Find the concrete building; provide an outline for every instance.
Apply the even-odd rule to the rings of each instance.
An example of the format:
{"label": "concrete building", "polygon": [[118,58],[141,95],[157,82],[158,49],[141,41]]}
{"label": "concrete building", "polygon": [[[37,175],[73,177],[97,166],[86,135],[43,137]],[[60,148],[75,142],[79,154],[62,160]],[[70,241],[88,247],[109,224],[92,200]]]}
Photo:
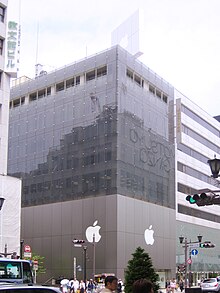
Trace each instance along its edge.
{"label": "concrete building", "polygon": [[210,168],[207,162],[208,159],[213,159],[215,155],[219,156],[220,152],[220,125],[218,121],[175,89],[175,93],[176,133],[176,140],[177,150],[176,154],[177,164],[176,168],[177,188],[177,205],[176,209],[177,229],[177,244],[177,264],[184,264],[184,248],[180,245],[178,237],[181,236],[187,237],[187,241],[197,241],[197,235],[203,235],[203,241],[210,241],[217,246],[212,249],[206,249],[196,248],[198,254],[190,256],[189,248],[187,258],[192,258],[192,265],[188,267],[193,273],[193,281],[196,285],[197,280],[207,276],[209,272],[213,272],[220,273],[219,256],[220,258],[220,239],[219,235],[220,223],[220,208],[216,205],[198,207],[196,204],[191,205],[185,198],[189,194],[195,194],[202,189],[218,190],[220,185],[218,179],[211,178],[211,173]]}
{"label": "concrete building", "polygon": [[3,207],[0,213],[0,253],[11,252],[17,252],[19,255],[20,239],[21,209],[21,180],[13,177],[7,176],[7,166],[8,144],[8,134],[9,112],[10,88],[10,78],[12,73],[7,66],[6,62],[8,54],[6,47],[6,41],[7,37],[6,33],[7,27],[7,7],[8,1],[0,1],[0,196],[5,199]]}
{"label": "concrete building", "polygon": [[[176,265],[176,243],[175,160],[174,119],[174,88],[155,73],[119,46],[115,46],[110,49],[52,72],[16,85],[11,90],[9,141],[8,172],[13,176],[22,177],[22,238],[32,247],[32,251],[45,256],[46,278],[64,275],[68,277],[73,275],[73,260],[75,256],[77,264],[83,266],[82,249],[74,247],[72,239],[87,239],[87,276],[91,278],[93,273],[114,273],[120,278],[124,278],[124,270],[135,249],[140,245],[151,256],[153,263],[161,278],[162,287],[166,278],[175,275]],[[100,232],[101,237],[93,235],[94,225]],[[94,253],[92,241],[95,241],[95,264],[93,260]]]}

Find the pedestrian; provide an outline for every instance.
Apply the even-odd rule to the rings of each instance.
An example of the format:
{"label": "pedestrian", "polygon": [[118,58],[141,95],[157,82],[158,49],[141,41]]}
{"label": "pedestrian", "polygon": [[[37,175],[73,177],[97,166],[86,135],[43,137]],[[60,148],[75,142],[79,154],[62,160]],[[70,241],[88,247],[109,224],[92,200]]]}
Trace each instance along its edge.
{"label": "pedestrian", "polygon": [[99,292],[104,293],[112,293],[112,291],[116,291],[117,289],[118,281],[117,277],[113,276],[107,276],[105,279],[105,288],[104,288]]}
{"label": "pedestrian", "polygon": [[184,283],[182,279],[180,279],[179,284],[180,291],[182,292],[184,288]]}
{"label": "pedestrian", "polygon": [[140,280],[136,280],[133,284],[132,289],[133,289],[133,293],[154,293],[153,287],[153,283],[150,281],[146,279],[138,279]]}
{"label": "pedestrian", "polygon": [[170,282],[170,287],[172,292],[174,292],[174,291],[176,288],[176,280],[173,278]]}
{"label": "pedestrian", "polygon": [[120,293],[122,292],[122,282],[120,278],[118,281],[117,292]]}
{"label": "pedestrian", "polygon": [[75,278],[73,277],[72,281],[71,279],[70,282],[70,287],[71,293],[77,293],[77,291],[79,288],[79,281]]}
{"label": "pedestrian", "polygon": [[85,291],[85,284],[83,280],[81,280],[79,284],[79,287],[80,293],[84,293]]}
{"label": "pedestrian", "polygon": [[93,293],[93,292],[95,289],[95,285],[92,279],[90,279],[87,285],[87,293]]}
{"label": "pedestrian", "polygon": [[69,280],[65,278],[66,279],[62,279],[60,283],[61,288],[61,292],[66,293],[68,292],[69,282]]}

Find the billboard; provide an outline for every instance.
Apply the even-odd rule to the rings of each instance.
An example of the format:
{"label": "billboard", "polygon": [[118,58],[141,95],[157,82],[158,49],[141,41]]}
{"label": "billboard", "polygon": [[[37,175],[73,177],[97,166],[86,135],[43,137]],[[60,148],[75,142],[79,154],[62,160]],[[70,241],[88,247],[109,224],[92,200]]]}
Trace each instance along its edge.
{"label": "billboard", "polygon": [[18,48],[20,41],[20,28],[18,23],[14,21],[8,21],[7,26],[6,45],[6,59],[5,66],[6,66],[5,70],[12,78],[16,78],[17,77],[18,67],[18,52],[19,52]]}

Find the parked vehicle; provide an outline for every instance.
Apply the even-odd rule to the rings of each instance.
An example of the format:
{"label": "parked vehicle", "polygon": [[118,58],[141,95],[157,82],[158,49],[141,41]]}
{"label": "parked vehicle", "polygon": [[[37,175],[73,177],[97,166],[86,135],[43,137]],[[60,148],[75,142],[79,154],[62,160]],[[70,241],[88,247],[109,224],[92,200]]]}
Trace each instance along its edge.
{"label": "parked vehicle", "polygon": [[28,284],[18,284],[10,283],[4,284],[6,283],[0,283],[0,293],[2,292],[3,293],[61,293],[61,292],[58,288],[54,287],[50,287],[38,285]]}
{"label": "parked vehicle", "polygon": [[0,258],[0,283],[4,282],[7,283],[21,283],[19,284],[26,283],[33,283],[33,278],[31,269],[30,262],[26,260],[16,259]]}
{"label": "parked vehicle", "polygon": [[202,291],[207,292],[220,292],[220,277],[215,277],[217,278],[208,278],[203,281],[200,285],[200,286],[202,290]]}

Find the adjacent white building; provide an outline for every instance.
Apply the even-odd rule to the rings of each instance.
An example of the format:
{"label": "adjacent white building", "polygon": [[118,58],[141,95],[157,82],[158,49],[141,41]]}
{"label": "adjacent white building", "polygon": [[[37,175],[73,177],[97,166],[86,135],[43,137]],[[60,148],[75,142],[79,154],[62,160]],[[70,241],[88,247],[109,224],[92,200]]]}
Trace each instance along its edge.
{"label": "adjacent white building", "polygon": [[207,272],[219,272],[220,246],[220,239],[219,235],[220,223],[220,207],[217,205],[212,205],[199,207],[195,204],[191,204],[186,200],[186,196],[196,194],[199,190],[204,189],[217,190],[220,186],[218,180],[211,177],[211,171],[207,161],[214,158],[214,154],[219,159],[220,151],[220,123],[182,94],[176,90],[174,91],[175,101],[176,123],[175,127],[176,139],[176,170],[177,186],[176,209],[177,231],[177,263],[184,263],[184,249],[179,242],[178,236],[182,236],[186,237],[188,242],[193,241],[197,241],[197,235],[203,235],[203,241],[210,241],[217,246],[212,249],[197,249],[198,253],[196,256],[190,255],[186,257],[192,258],[191,268],[189,268],[193,273],[193,278],[194,282],[202,277],[206,276]]}
{"label": "adjacent white building", "polygon": [[[10,89],[10,80],[11,76],[17,76],[12,73],[16,71],[14,60],[14,50],[9,50],[6,46],[10,41],[10,35],[7,35],[7,28],[10,24],[7,20],[7,7],[8,1],[4,0],[0,2],[0,196],[5,199],[3,207],[0,213],[0,254],[5,252],[6,247],[8,253],[16,252],[19,254],[20,241],[21,205],[21,180],[7,175],[8,138],[9,109]],[[15,32],[13,27],[15,23],[11,21],[11,25],[10,29],[13,31],[13,35]]]}

